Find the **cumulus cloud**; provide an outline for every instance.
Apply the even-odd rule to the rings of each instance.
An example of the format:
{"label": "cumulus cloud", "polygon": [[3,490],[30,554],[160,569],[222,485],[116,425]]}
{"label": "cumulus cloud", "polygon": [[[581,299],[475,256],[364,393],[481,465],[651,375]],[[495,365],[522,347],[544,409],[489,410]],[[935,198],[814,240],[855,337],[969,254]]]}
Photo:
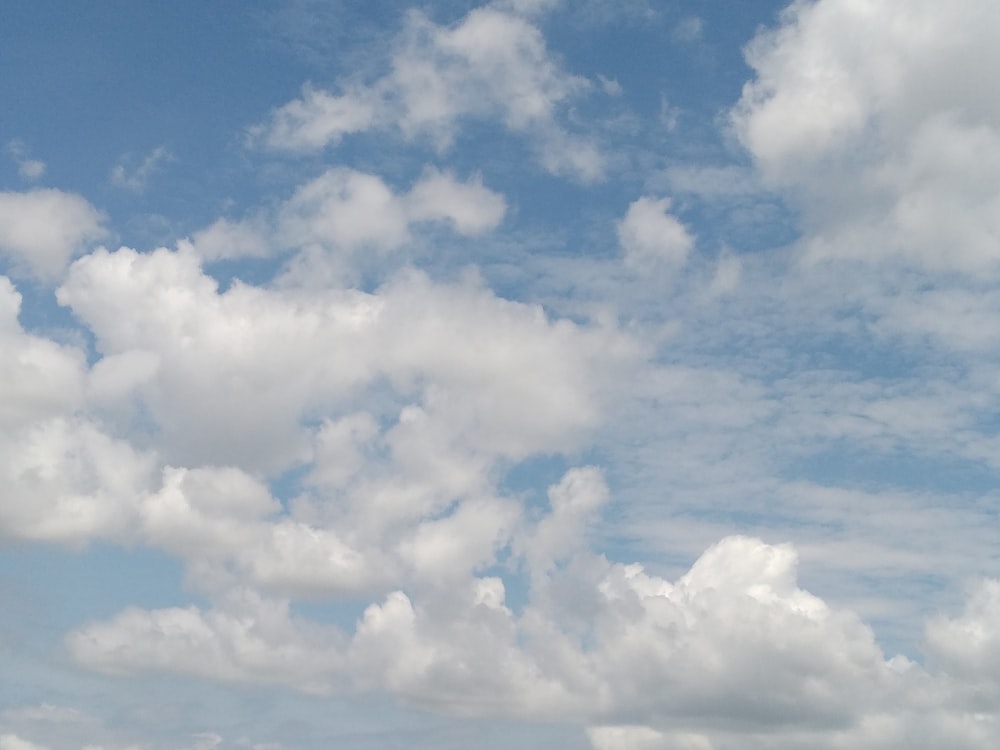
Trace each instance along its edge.
{"label": "cumulus cloud", "polygon": [[398,127],[406,138],[427,137],[442,151],[452,144],[463,119],[499,120],[508,130],[529,136],[545,169],[586,181],[598,179],[604,172],[604,159],[593,142],[570,133],[558,123],[560,107],[592,86],[586,79],[566,73],[548,53],[542,33],[521,14],[539,9],[536,2],[504,10],[501,6],[475,8],[455,25],[441,26],[419,11],[410,11],[390,63],[390,72],[368,86],[344,85],[338,94],[306,86],[301,97],[274,111],[269,121],[251,129],[251,140],[277,150],[308,153],[338,142],[343,136],[376,128]]}
{"label": "cumulus cloud", "polygon": [[1000,115],[993,78],[967,75],[970,70],[990,70],[1000,62],[992,31],[1000,21],[997,7],[970,0],[944,6],[928,3],[910,4],[902,11],[884,4],[845,4],[824,0],[792,4],[783,14],[778,29],[759,35],[748,48],[747,58],[757,75],[746,87],[731,119],[738,137],[749,150],[766,181],[795,195],[803,210],[808,230],[806,248],[812,258],[848,257],[868,261],[898,258],[925,269],[994,273],[1000,257],[996,219],[1000,196],[996,188],[1000,165]]}
{"label": "cumulus cloud", "polygon": [[675,267],[683,264],[694,245],[694,239],[688,230],[677,218],[670,214],[671,200],[642,197],[630,204],[627,213],[617,226],[619,242],[624,253],[626,264],[638,270],[654,268],[662,264]]}
{"label": "cumulus cloud", "polygon": [[192,673],[216,679],[288,684],[305,691],[324,691],[349,682],[361,688],[379,687],[429,707],[470,715],[498,714],[547,719],[570,715],[599,720],[589,734],[595,747],[706,747],[705,737],[668,728],[674,720],[710,731],[718,725],[751,731],[803,725],[844,730],[897,704],[909,669],[919,684],[919,668],[885,661],[870,630],[849,612],[836,610],[797,586],[794,553],[788,546],[770,546],[754,539],[733,537],[710,549],[675,583],[650,574],[639,565],[614,564],[588,555],[566,573],[565,582],[575,580],[574,598],[566,598],[550,582],[534,591],[520,616],[508,607],[503,581],[493,577],[466,579],[416,595],[397,590],[366,609],[352,635],[295,621],[283,604],[243,594],[225,599],[217,609],[127,610],[107,622],[89,624],[69,636],[68,647],[79,663],[111,673],[153,670]]}
{"label": "cumulus cloud", "polygon": [[72,634],[66,642],[71,654],[79,663],[103,672],[118,674],[147,670],[194,674],[225,681],[284,683],[306,692],[326,692],[329,688],[326,677],[337,665],[336,630],[300,623],[290,616],[287,603],[264,600],[250,593],[235,593],[227,600],[225,608],[203,612],[195,607],[162,609],[149,612],[133,608],[124,611],[108,622],[90,624]]}
{"label": "cumulus cloud", "polygon": [[72,257],[86,249],[89,244],[105,236],[104,216],[81,196],[54,189],[38,189],[26,192],[0,192],[0,250],[12,263],[14,272],[29,275],[45,281],[53,281],[61,275]]}
{"label": "cumulus cloud", "polygon": [[1000,580],[984,580],[972,591],[963,613],[957,617],[938,617],[928,623],[926,633],[926,648],[928,654],[941,669],[971,689],[983,691],[980,698],[995,697],[1000,691],[1000,613]]}
{"label": "cumulus cloud", "polygon": [[334,95],[307,84],[303,89],[301,98],[293,100],[274,111],[268,124],[255,126],[249,132],[251,143],[258,141],[269,149],[308,153],[336,143],[345,135],[364,131],[378,124],[384,105],[375,91],[360,89],[352,89],[341,95]]}
{"label": "cumulus cloud", "polygon": [[[440,286],[420,274],[401,274],[374,294],[332,289],[321,293],[269,290],[236,283],[221,294],[214,280],[203,272],[195,254],[162,250],[142,255],[124,248],[114,253],[98,251],[77,262],[57,296],[96,333],[99,350],[110,360],[100,375],[116,377],[135,388],[119,395],[124,400],[138,396],[161,431],[160,446],[171,461],[240,465],[251,469],[287,467],[310,457],[310,437],[298,423],[317,408],[336,408],[385,376],[394,384],[413,418],[423,415],[446,425],[443,448],[460,434],[468,447],[515,456],[577,442],[573,436],[596,418],[594,396],[604,376],[601,371],[634,356],[634,347],[616,332],[580,328],[565,321],[549,322],[539,308],[505,301],[473,283]],[[409,432],[424,430],[422,418],[406,422],[399,410],[400,425],[392,435],[399,451],[419,450],[422,438]]]}
{"label": "cumulus cloud", "polygon": [[7,145],[7,151],[18,166],[18,173],[21,178],[27,181],[33,182],[41,179],[44,175],[47,167],[43,161],[31,158],[29,150],[27,146],[23,141],[17,140],[12,140]]}
{"label": "cumulus cloud", "polygon": [[397,193],[377,175],[337,166],[302,185],[271,215],[259,213],[241,221],[221,219],[194,234],[190,244],[199,256],[207,261],[245,257],[262,257],[302,250],[328,269],[353,267],[357,255],[366,251],[384,255],[401,248],[411,241],[414,227],[442,222],[458,235],[468,237],[478,236],[497,228],[506,213],[506,198],[484,185],[478,174],[461,181],[454,173],[427,167],[407,192]]}

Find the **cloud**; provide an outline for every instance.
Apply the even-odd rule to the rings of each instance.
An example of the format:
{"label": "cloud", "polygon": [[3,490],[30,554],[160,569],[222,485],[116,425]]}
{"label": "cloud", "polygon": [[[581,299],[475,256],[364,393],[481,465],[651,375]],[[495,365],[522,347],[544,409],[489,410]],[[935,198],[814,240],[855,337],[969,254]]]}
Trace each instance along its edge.
{"label": "cloud", "polygon": [[650,269],[662,264],[675,267],[682,265],[694,245],[694,238],[683,224],[668,212],[672,204],[669,198],[659,199],[643,197],[631,203],[624,218],[617,226],[619,243],[625,254],[625,264],[636,269]]}
{"label": "cloud", "polygon": [[113,167],[110,173],[110,181],[113,186],[134,192],[141,192],[145,190],[150,179],[161,167],[164,162],[172,160],[173,156],[165,146],[161,145],[155,148],[135,166],[130,169],[125,162],[131,160],[124,156],[121,161]]}
{"label": "cloud", "polygon": [[444,223],[460,236],[475,237],[496,229],[506,213],[506,202],[503,196],[487,188],[478,174],[461,181],[454,173],[427,167],[406,193],[397,193],[377,175],[336,166],[299,187],[272,215],[256,214],[242,221],[220,219],[192,236],[191,245],[199,256],[208,261],[246,257],[265,257],[299,249],[307,251],[306,256],[334,270],[357,265],[358,256],[368,251],[385,256],[411,243],[414,227]]}
{"label": "cloud", "polygon": [[683,44],[695,44],[701,42],[704,34],[704,20],[697,16],[688,16],[677,22],[672,31],[671,35],[674,41]]}
{"label": "cloud", "polygon": [[44,746],[36,744],[13,734],[2,734],[0,737],[0,750],[47,750]]}
{"label": "cloud", "polygon": [[194,607],[165,609],[147,612],[134,608],[125,610],[109,622],[88,625],[68,637],[67,646],[78,663],[106,673],[117,674],[146,670],[194,674],[226,681],[284,683],[306,692],[326,693],[328,686],[324,676],[336,666],[336,631],[299,623],[289,615],[287,603],[265,601],[253,594],[233,594],[225,609],[204,613]]}
{"label": "cloud", "polygon": [[0,192],[0,253],[7,256],[13,265],[12,271],[47,281],[53,281],[61,275],[72,257],[84,251],[90,243],[106,235],[103,215],[81,196],[54,189],[39,189],[26,192]]}
{"label": "cloud", "polygon": [[459,182],[453,174],[428,168],[406,196],[407,212],[413,221],[447,221],[459,235],[475,236],[497,228],[506,211],[506,203],[502,196],[484,187],[481,176],[476,176],[466,182]]}
{"label": "cloud", "polygon": [[902,661],[885,662],[870,630],[849,612],[836,610],[797,586],[794,550],[734,536],[709,549],[676,583],[649,574],[639,565],[612,564],[600,558],[584,557],[534,591],[520,616],[508,608],[502,580],[490,577],[461,580],[414,596],[397,590],[366,609],[352,635],[295,621],[285,605],[244,594],[223,600],[217,609],[126,610],[107,622],[88,624],[68,637],[68,647],[78,663],[112,674],[151,670],[190,673],[215,679],[286,684],[311,693],[349,684],[365,689],[381,687],[418,704],[460,714],[552,719],[572,715],[604,723],[590,732],[595,747],[711,747],[706,737],[667,729],[673,722],[712,733],[715,727],[749,731],[801,726],[844,731],[905,701],[907,680],[920,685],[921,670]]}
{"label": "cloud", "polygon": [[410,11],[389,64],[391,71],[368,86],[342,84],[340,94],[306,86],[301,97],[275,110],[268,122],[251,128],[250,139],[269,148],[304,153],[335,145],[343,136],[373,129],[398,128],[407,139],[428,138],[442,151],[452,145],[462,120],[498,120],[510,131],[528,136],[547,170],[589,182],[603,176],[604,160],[593,141],[571,134],[559,124],[559,110],[564,104],[592,87],[588,80],[565,73],[549,55],[541,32],[522,16],[489,5],[473,10],[454,26],[439,26],[420,11]]}
{"label": "cloud", "polygon": [[30,158],[30,154],[28,148],[24,142],[19,140],[11,140],[7,146],[7,151],[18,166],[18,173],[21,178],[27,181],[33,182],[42,178],[46,170],[46,164],[42,161]]}
{"label": "cloud", "polygon": [[366,131],[378,124],[383,104],[373,90],[353,89],[341,95],[334,95],[307,84],[303,89],[301,98],[293,100],[274,111],[267,126],[259,125],[249,129],[250,143],[257,141],[269,149],[308,153],[336,144],[345,135]]}
{"label": "cloud", "polygon": [[812,259],[848,258],[870,262],[896,259],[926,269],[995,274],[1000,256],[997,177],[1000,173],[1000,115],[992,79],[968,75],[968,70],[989,70],[1000,62],[991,31],[1000,20],[1000,10],[972,0],[944,6],[925,3],[908,5],[902,13],[882,5],[848,5],[822,0],[791,5],[783,14],[779,28],[759,35],[748,48],[747,59],[756,72],[732,114],[733,127],[769,184],[786,190],[802,208],[807,234],[802,246]]}
{"label": "cloud", "polygon": [[960,617],[937,617],[928,623],[926,631],[926,651],[933,662],[981,700],[987,700],[1000,694],[1000,682],[997,677],[1000,666],[1000,581],[990,579],[980,582],[973,590]]}

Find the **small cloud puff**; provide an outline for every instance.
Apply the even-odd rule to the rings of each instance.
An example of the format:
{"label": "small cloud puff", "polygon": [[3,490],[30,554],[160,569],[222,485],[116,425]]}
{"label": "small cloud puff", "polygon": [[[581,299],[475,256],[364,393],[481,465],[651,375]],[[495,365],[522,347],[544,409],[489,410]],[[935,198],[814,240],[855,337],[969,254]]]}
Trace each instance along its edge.
{"label": "small cloud puff", "polygon": [[619,242],[624,254],[626,266],[638,270],[647,269],[664,264],[677,267],[683,264],[694,245],[694,238],[685,226],[669,212],[671,202],[670,198],[656,199],[643,196],[631,204],[623,220],[619,222],[617,229]]}

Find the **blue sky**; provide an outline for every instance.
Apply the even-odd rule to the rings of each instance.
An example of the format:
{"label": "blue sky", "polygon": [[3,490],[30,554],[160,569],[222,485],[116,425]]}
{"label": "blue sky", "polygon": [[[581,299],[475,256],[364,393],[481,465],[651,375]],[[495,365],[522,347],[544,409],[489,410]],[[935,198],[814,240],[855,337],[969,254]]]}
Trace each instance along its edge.
{"label": "blue sky", "polygon": [[1000,737],[1000,562],[997,551],[1000,276],[1000,98],[989,71],[1000,67],[1000,11],[991,2],[675,2],[584,0],[400,3],[398,2],[19,3],[0,31],[0,443],[0,750],[308,750],[312,748],[569,748],[583,750],[995,748]]}

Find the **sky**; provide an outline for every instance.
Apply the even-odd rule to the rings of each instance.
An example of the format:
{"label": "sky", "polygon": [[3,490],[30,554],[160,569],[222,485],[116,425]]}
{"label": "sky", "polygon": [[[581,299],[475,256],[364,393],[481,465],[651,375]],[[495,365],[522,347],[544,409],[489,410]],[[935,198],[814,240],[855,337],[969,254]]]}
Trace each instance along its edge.
{"label": "sky", "polygon": [[0,446],[0,750],[512,750],[938,750],[991,750],[1000,744],[1000,292],[1000,4],[986,0],[795,0],[791,5],[765,0],[434,0],[411,7],[386,0],[247,0],[65,3],[7,2],[0,25]]}

